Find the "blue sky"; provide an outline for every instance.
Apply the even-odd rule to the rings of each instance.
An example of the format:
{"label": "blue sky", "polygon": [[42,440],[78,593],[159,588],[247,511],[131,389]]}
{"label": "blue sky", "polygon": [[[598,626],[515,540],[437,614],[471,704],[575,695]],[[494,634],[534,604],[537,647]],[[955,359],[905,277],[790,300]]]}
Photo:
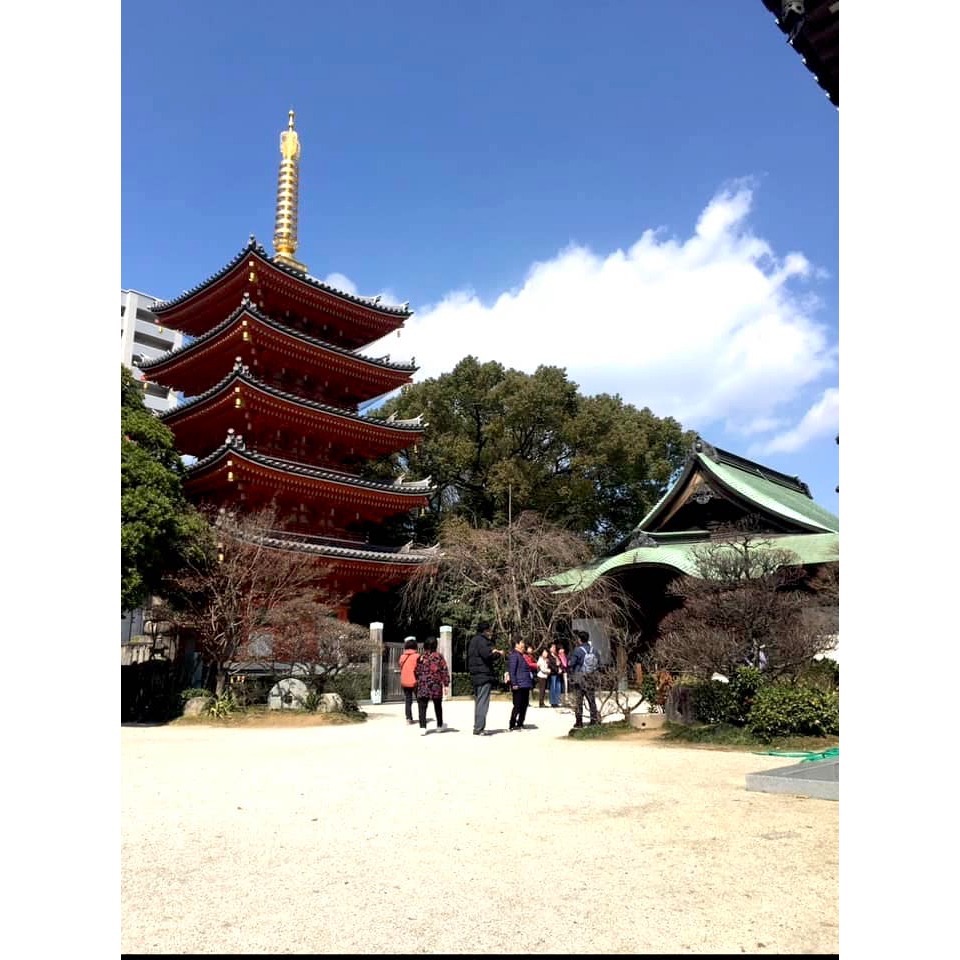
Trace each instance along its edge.
{"label": "blue sky", "polygon": [[200,282],[236,255],[252,232],[271,252],[279,133],[293,107],[302,144],[298,257],[314,275],[349,291],[409,303],[416,313],[401,333],[366,350],[418,361],[419,378],[439,375],[468,354],[532,372],[540,362],[562,366],[584,393],[611,392],[699,431],[711,442],[805,479],[818,503],[838,513],[838,115],[760,3],[542,2],[467,4],[431,2],[294,3],[267,23],[262,3],[124,4],[121,28],[121,284],[167,299]]}

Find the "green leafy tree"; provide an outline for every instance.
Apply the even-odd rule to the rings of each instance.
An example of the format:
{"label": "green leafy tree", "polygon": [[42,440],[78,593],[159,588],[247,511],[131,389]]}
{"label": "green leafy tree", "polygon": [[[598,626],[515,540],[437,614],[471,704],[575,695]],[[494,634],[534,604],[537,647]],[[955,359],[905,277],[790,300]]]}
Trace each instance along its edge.
{"label": "green leafy tree", "polygon": [[692,437],[673,418],[657,418],[648,409],[638,410],[617,396],[583,397],[561,368],[541,365],[532,375],[467,356],[450,373],[410,386],[378,410],[379,417],[395,413],[402,418],[423,414],[427,424],[423,445],[408,454],[406,466],[418,476],[430,475],[440,491],[431,511],[420,520],[417,539],[425,543],[436,539],[443,517],[461,516],[476,527],[502,526],[525,510],[535,511],[556,525],[566,527],[589,540],[594,550],[608,550],[626,537],[640,519],[664,493],[671,478],[680,468]]}
{"label": "green leafy tree", "polygon": [[133,609],[141,604],[153,593],[160,592],[166,577],[180,568],[208,532],[208,525],[184,498],[181,479],[182,468],[172,432],[144,406],[141,386],[126,368],[121,367],[121,610]]}

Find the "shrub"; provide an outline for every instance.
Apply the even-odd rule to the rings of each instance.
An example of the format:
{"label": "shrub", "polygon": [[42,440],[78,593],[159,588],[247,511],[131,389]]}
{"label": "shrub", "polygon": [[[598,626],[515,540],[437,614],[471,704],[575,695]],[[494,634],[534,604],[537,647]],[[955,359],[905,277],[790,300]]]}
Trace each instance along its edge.
{"label": "shrub", "polygon": [[182,704],[185,704],[188,700],[199,697],[203,697],[208,698],[213,697],[212,691],[204,688],[188,688],[180,692],[180,699]]}
{"label": "shrub", "polygon": [[798,678],[805,684],[826,691],[839,690],[839,663],[824,656],[823,660],[814,660],[803,667],[799,673]]}
{"label": "shrub", "polygon": [[208,704],[205,711],[211,716],[217,719],[224,719],[229,717],[240,710],[240,707],[231,691],[228,691],[223,694],[212,699]]}
{"label": "shrub", "polygon": [[827,692],[805,685],[770,684],[759,689],[748,717],[748,728],[760,741],[768,741],[781,736],[796,735],[818,736],[835,735],[839,733],[839,695],[835,692]]}
{"label": "shrub", "polygon": [[655,675],[651,673],[644,673],[640,686],[640,692],[643,699],[652,707],[659,705],[657,697],[658,695],[657,681]]}
{"label": "shrub", "polygon": [[738,668],[730,679],[730,709],[726,718],[726,722],[742,726],[746,724],[751,709],[755,701],[758,692],[767,681],[765,675],[756,667],[744,666]]}
{"label": "shrub", "polygon": [[473,687],[468,673],[453,673],[451,680],[451,696],[472,696],[473,692]]}
{"label": "shrub", "polygon": [[715,680],[699,681],[691,686],[695,715],[698,721],[709,724],[724,723],[733,711],[734,701],[730,683]]}

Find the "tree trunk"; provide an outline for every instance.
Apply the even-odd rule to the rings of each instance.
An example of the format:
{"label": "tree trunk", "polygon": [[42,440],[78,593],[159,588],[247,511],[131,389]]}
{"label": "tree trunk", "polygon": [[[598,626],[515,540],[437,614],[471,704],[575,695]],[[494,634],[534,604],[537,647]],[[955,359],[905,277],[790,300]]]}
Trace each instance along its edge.
{"label": "tree trunk", "polygon": [[217,664],[216,671],[215,695],[218,697],[222,696],[225,692],[227,687],[228,679],[227,671],[221,666]]}

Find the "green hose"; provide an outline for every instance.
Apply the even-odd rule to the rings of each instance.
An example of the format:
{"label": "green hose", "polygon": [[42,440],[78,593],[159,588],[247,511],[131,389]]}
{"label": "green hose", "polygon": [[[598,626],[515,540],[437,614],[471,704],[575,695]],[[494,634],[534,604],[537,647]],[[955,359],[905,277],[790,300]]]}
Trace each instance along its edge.
{"label": "green hose", "polygon": [[826,750],[818,752],[796,751],[782,751],[774,750],[762,752],[756,755],[776,756],[793,758],[797,758],[802,762],[808,762],[839,758],[839,747],[833,747]]}

